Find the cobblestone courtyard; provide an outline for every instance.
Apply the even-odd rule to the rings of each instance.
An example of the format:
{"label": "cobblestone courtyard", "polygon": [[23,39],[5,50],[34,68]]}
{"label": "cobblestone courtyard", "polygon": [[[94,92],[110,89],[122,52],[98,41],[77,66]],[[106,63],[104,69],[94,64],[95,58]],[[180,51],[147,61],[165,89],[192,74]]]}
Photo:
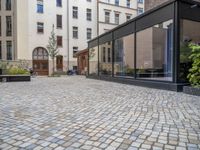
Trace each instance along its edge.
{"label": "cobblestone courtyard", "polygon": [[59,150],[66,149],[80,149],[93,150],[104,149],[113,150],[118,149],[122,150],[148,149],[175,149],[179,150],[190,149],[200,149],[200,97],[191,96],[180,93],[126,85],[115,83],[86,79],[83,77],[75,77],[49,78],[35,78],[29,83],[0,83],[0,149],[4,150],[9,149],[13,150],[18,149],[22,149],[35,150],[44,149],[48,150],[53,149]]}

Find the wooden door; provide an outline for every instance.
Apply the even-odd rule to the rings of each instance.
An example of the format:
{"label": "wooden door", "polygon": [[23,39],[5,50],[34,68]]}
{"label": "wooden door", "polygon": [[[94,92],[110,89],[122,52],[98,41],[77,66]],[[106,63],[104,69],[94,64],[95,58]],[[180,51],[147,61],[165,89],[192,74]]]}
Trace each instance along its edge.
{"label": "wooden door", "polygon": [[57,56],[56,59],[56,67],[57,71],[63,71],[63,56]]}
{"label": "wooden door", "polygon": [[41,47],[36,48],[33,52],[33,71],[39,75],[49,75],[49,64],[48,57],[48,53],[46,49]]}

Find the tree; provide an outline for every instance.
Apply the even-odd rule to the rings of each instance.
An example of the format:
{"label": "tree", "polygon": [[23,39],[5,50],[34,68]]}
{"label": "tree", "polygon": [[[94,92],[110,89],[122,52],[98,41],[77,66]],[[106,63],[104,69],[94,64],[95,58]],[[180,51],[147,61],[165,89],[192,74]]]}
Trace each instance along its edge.
{"label": "tree", "polygon": [[55,57],[57,56],[59,52],[57,44],[56,36],[54,30],[54,25],[52,26],[51,37],[50,35],[47,47],[48,53],[50,57],[52,60],[52,67],[53,65],[52,69],[52,73],[54,76],[55,65],[54,60],[55,62]]}

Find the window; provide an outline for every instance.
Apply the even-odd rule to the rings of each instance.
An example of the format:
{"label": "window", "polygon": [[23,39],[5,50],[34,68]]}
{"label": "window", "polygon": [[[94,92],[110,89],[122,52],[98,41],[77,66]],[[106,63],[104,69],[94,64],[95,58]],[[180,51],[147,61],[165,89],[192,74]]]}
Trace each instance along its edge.
{"label": "window", "polygon": [[126,19],[128,22],[131,18],[131,15],[127,14],[129,15],[126,15]]}
{"label": "window", "polygon": [[73,70],[76,70],[77,72],[78,68],[77,66],[73,66]]}
{"label": "window", "polygon": [[12,36],[12,20],[11,16],[6,16],[6,36]]}
{"label": "window", "polygon": [[75,57],[75,56],[78,51],[78,47],[73,47],[73,57]]}
{"label": "window", "polygon": [[115,5],[119,6],[119,0],[115,0]]}
{"label": "window", "polygon": [[[111,54],[112,56],[111,52],[111,48],[108,48],[108,61],[110,64],[111,61],[111,56],[112,58]],[[110,45],[109,43],[108,45]]]}
{"label": "window", "polygon": [[73,18],[77,19],[78,17],[78,7],[73,6]]}
{"label": "window", "polygon": [[130,0],[127,0],[127,7],[130,8]]}
{"label": "window", "polygon": [[91,9],[87,9],[87,15],[86,13],[87,17],[87,20],[90,21],[92,20],[92,10]]}
{"label": "window", "polygon": [[111,76],[112,74],[112,53],[111,49],[112,51],[112,46],[111,42],[106,42],[106,43],[99,45],[99,67],[100,71],[99,69],[99,74],[104,76],[106,75]]}
{"label": "window", "polygon": [[[34,49],[33,54],[33,60],[48,60],[48,56],[49,58],[47,50],[41,47],[37,47],[39,48]],[[37,65],[33,67],[35,68],[39,67],[38,70],[40,67],[40,64],[38,64],[39,65],[38,67]],[[41,65],[42,65],[46,65],[42,67],[45,67],[47,65],[43,63],[42,63]]]}
{"label": "window", "polygon": [[57,36],[57,45],[58,47],[62,47],[63,45],[62,36]]}
{"label": "window", "polygon": [[91,2],[91,0],[86,0],[89,2]]}
{"label": "window", "polygon": [[105,14],[105,23],[110,23],[110,12],[106,11]]}
{"label": "window", "polygon": [[130,35],[125,36],[121,38],[115,40],[115,45],[114,43],[115,48],[114,59],[114,76],[127,77],[131,78],[134,77],[134,45],[135,47],[134,40],[134,34],[130,34]]}
{"label": "window", "polygon": [[44,12],[43,7],[43,0],[37,0],[37,13],[43,13]]}
{"label": "window", "polygon": [[38,22],[37,25],[37,32],[40,33],[44,33],[44,23]]}
{"label": "window", "polygon": [[138,15],[142,14],[144,12],[143,8],[139,8],[138,6]]}
{"label": "window", "polygon": [[172,81],[172,63],[173,37],[173,20],[169,20],[153,26],[151,27],[138,32],[137,33],[136,38],[137,36],[137,40],[136,48],[137,46],[136,59],[137,57],[136,62],[137,78],[151,80],[153,80]]}
{"label": "window", "polygon": [[57,15],[57,28],[62,28],[62,15]]}
{"label": "window", "polygon": [[144,2],[144,0],[138,0],[138,3],[143,4]]}
{"label": "window", "polygon": [[2,59],[2,42],[0,40],[0,59]]}
{"label": "window", "polygon": [[58,7],[62,7],[62,0],[56,0],[57,6]]}
{"label": "window", "polygon": [[91,28],[87,28],[87,38],[89,41],[92,37],[92,29]]}
{"label": "window", "polygon": [[[1,15],[0,17],[0,37],[1,35]],[[1,1],[0,0],[0,2],[1,2]]]}
{"label": "window", "polygon": [[73,38],[77,39],[78,37],[78,27],[73,27]]}
{"label": "window", "polygon": [[103,47],[103,51],[102,58],[103,60],[101,61],[105,63],[106,61],[106,47]]}
{"label": "window", "polygon": [[119,15],[120,17],[119,13],[115,13],[115,24],[119,24]]}
{"label": "window", "polygon": [[6,42],[7,46],[7,60],[12,60],[12,41],[8,41]]}
{"label": "window", "polygon": [[6,10],[11,10],[11,0],[6,0]]}

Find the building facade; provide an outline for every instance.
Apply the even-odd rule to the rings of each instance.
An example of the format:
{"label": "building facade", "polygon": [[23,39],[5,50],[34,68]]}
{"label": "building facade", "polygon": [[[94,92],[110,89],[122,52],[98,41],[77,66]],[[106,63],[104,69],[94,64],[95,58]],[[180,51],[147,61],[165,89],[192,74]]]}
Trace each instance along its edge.
{"label": "building facade", "polygon": [[170,1],[168,0],[145,0],[145,11],[149,10],[165,2]]}
{"label": "building facade", "polygon": [[97,22],[98,28],[98,35],[102,34],[129,20],[138,15],[144,12],[144,0],[99,0],[97,5],[97,9],[98,23]]}
{"label": "building facade", "polygon": [[[66,71],[72,69],[77,69],[77,58],[75,57],[75,53],[80,50],[87,48],[87,41],[111,29],[135,16],[139,13],[142,13],[144,9],[144,5],[143,0],[138,1],[132,0],[123,1],[115,0],[106,1],[104,0],[65,0],[22,0],[0,0],[1,5],[0,14],[1,19],[0,46],[0,59],[5,60],[24,60],[28,62],[31,69],[32,68],[40,75],[46,75],[51,73],[52,67],[52,62],[48,55],[47,47],[49,38],[51,34],[53,27],[56,35],[59,52],[58,56],[56,57],[55,66],[56,71]],[[108,17],[107,13],[109,10],[110,16]]]}
{"label": "building facade", "polygon": [[10,2],[12,1],[6,0],[1,0],[0,3],[1,3],[0,6],[0,59],[3,59],[12,60],[16,58],[16,51],[13,51],[13,50],[15,47],[14,38],[15,40],[14,24],[15,20],[14,15],[14,7],[15,5]]}
{"label": "building facade", "polygon": [[[145,10],[145,11],[149,10],[164,3],[170,0],[145,0],[145,6],[144,4]],[[195,0],[198,2],[200,2],[200,0]]]}

